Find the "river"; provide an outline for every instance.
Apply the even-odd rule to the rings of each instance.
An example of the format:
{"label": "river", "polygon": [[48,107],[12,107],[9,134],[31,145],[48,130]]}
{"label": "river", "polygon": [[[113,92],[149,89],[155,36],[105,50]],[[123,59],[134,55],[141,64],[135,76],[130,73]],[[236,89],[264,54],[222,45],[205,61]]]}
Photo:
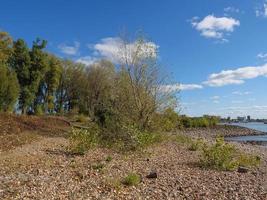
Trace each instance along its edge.
{"label": "river", "polygon": [[226,138],[226,140],[236,141],[241,142],[253,142],[253,141],[257,142],[261,142],[266,145],[267,145],[267,128],[267,124],[255,122],[250,122],[252,123],[232,123],[231,125],[239,126],[248,128],[263,132],[265,132],[266,134],[266,135],[250,136],[242,136]]}

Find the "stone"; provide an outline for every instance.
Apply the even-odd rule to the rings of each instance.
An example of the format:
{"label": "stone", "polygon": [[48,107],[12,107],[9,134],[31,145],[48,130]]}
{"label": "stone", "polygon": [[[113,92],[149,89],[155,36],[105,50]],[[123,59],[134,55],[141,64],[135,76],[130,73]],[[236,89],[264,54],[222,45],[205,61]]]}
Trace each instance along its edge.
{"label": "stone", "polygon": [[157,172],[156,171],[152,171],[145,177],[150,179],[157,178]]}
{"label": "stone", "polygon": [[238,167],[238,170],[236,170],[240,173],[247,173],[249,169],[245,167],[240,167],[242,166]]}

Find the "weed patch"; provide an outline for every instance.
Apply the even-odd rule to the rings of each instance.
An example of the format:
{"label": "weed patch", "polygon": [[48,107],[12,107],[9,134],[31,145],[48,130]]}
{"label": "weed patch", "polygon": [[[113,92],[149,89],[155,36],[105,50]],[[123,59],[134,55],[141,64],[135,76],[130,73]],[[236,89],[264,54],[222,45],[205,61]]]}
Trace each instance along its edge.
{"label": "weed patch", "polygon": [[141,181],[140,175],[139,175],[135,173],[129,173],[122,181],[123,184],[129,186],[133,186],[138,185]]}
{"label": "weed patch", "polygon": [[205,144],[202,149],[201,159],[200,162],[201,166],[211,168],[218,170],[222,170],[231,171],[236,170],[239,166],[248,167],[255,167],[259,165],[260,163],[260,158],[257,156],[250,155],[248,154],[242,153],[233,145],[225,143],[223,138],[219,137],[221,138],[217,138],[215,144],[211,145],[207,145]]}

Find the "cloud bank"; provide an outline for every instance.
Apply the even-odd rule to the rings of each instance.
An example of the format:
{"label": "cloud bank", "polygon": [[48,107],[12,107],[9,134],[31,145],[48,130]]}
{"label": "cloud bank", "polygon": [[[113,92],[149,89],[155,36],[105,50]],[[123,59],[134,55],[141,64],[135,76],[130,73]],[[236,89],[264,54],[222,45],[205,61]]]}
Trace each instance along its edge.
{"label": "cloud bank", "polygon": [[233,84],[242,84],[246,81],[244,80],[256,78],[262,76],[267,76],[267,64],[264,65],[255,67],[255,66],[242,67],[234,70],[224,70],[218,73],[214,73],[209,76],[207,81],[204,81],[203,84],[213,87],[218,87]]}

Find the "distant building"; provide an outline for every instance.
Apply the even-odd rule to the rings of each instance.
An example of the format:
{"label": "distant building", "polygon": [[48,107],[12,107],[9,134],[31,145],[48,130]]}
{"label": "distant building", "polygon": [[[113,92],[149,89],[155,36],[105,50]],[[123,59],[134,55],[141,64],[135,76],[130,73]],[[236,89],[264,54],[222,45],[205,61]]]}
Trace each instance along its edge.
{"label": "distant building", "polygon": [[251,118],[249,114],[247,117],[247,121],[251,121]]}
{"label": "distant building", "polygon": [[237,121],[242,122],[244,122],[246,119],[246,117],[237,117]]}

